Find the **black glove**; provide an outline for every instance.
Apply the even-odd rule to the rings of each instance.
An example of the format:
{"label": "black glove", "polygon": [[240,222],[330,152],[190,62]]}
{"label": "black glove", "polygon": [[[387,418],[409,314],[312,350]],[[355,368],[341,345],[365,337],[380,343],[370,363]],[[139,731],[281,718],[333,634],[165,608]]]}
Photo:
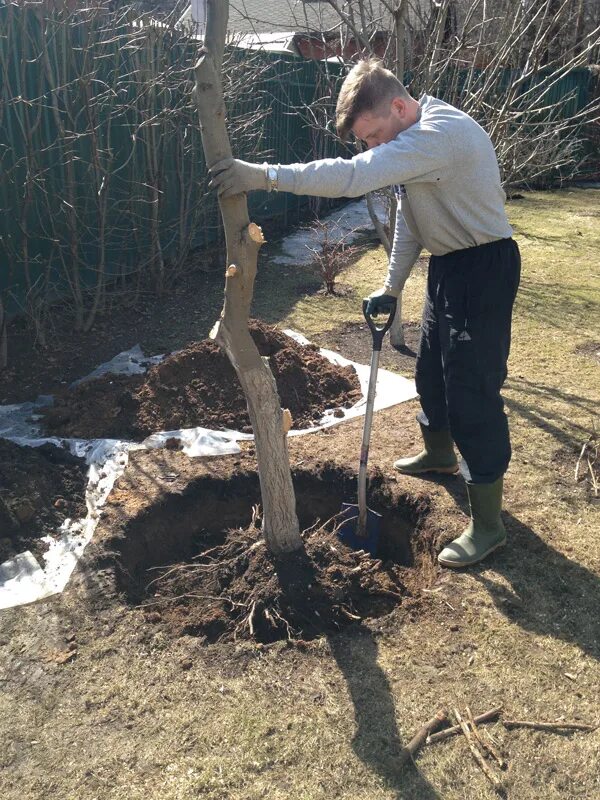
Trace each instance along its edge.
{"label": "black glove", "polygon": [[388,315],[392,313],[397,302],[396,296],[384,293],[380,289],[379,293],[376,292],[369,296],[365,314],[370,317],[375,317],[379,314],[383,314]]}

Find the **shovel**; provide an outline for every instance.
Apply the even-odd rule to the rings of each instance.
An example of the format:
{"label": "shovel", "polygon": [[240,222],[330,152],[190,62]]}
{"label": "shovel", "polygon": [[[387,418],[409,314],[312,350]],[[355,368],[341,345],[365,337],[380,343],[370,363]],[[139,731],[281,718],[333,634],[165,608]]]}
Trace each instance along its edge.
{"label": "shovel", "polygon": [[381,515],[367,507],[366,492],[367,466],[380,353],[384,336],[391,326],[396,312],[396,303],[394,298],[390,298],[390,305],[387,318],[383,324],[378,324],[372,316],[367,313],[368,299],[363,299],[363,314],[372,334],[373,344],[363,434],[360,457],[358,480],[358,505],[343,503],[339,517],[342,521],[338,531],[340,538],[351,547],[365,550],[375,557],[379,541],[381,525]]}

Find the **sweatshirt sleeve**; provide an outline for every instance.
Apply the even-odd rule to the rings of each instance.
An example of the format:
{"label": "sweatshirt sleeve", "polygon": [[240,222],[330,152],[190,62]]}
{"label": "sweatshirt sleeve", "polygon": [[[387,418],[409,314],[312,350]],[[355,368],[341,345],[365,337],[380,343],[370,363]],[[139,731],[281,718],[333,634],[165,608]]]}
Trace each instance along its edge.
{"label": "sweatshirt sleeve", "polygon": [[408,184],[412,181],[436,181],[444,178],[452,164],[454,151],[447,133],[438,123],[427,123],[417,122],[390,142],[361,153],[350,159],[325,159],[304,164],[280,165],[278,171],[278,189],[300,195],[310,195],[326,197],[358,197],[368,192],[394,184]]}
{"label": "sweatshirt sleeve", "polygon": [[407,226],[399,205],[396,215],[396,221],[393,245],[390,257],[387,279],[384,284],[385,289],[395,294],[399,294],[402,290],[412,268],[423,248],[422,244],[412,235]]}

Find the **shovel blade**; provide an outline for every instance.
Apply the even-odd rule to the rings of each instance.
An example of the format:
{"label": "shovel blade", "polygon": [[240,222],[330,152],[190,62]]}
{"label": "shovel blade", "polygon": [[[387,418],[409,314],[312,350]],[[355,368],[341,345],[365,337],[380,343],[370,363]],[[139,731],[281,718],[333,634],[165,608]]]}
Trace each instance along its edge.
{"label": "shovel blade", "polygon": [[358,530],[358,522],[359,510],[358,505],[354,504],[343,503],[339,516],[341,523],[338,532],[340,539],[346,544],[354,549],[361,549],[370,553],[374,558],[377,552],[381,530],[381,523],[382,515],[367,507],[367,515],[365,535],[359,535]]}

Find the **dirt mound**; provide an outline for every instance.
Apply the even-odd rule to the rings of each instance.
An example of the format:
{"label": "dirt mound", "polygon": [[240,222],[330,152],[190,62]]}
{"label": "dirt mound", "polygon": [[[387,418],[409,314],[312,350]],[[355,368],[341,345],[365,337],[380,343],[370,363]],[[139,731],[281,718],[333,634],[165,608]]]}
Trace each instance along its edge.
{"label": "dirt mound", "polygon": [[86,516],[85,493],[87,482],[87,468],[83,460],[73,456],[66,450],[47,444],[37,448],[23,447],[7,440],[0,439],[0,563],[25,550],[30,550],[38,558],[47,548],[47,544],[40,542],[41,537],[54,534],[67,517],[75,518]]}
{"label": "dirt mound", "polygon": [[204,636],[208,641],[247,638],[265,643],[283,639],[311,639],[323,633],[334,632],[350,624],[387,614],[409,594],[403,579],[406,569],[391,562],[384,564],[361,551],[355,551],[344,545],[333,531],[321,528],[304,534],[306,551],[278,558],[269,554],[257,529],[230,531],[224,545],[207,550],[195,559],[195,563],[175,565],[167,569],[149,587],[156,599],[149,600],[146,621],[163,624],[171,633]]}
{"label": "dirt mound", "polygon": [[[212,341],[204,340],[168,357],[141,376],[122,376],[108,375],[85,383],[57,398],[54,406],[45,413],[44,425],[54,435],[87,438],[122,438],[139,440],[157,431],[200,426],[215,429],[233,429],[252,432],[244,396],[236,375],[228,360]],[[336,366],[320,355],[316,346],[298,344],[276,328],[253,321],[250,330],[262,356],[268,357],[283,407],[291,410],[294,428],[306,428],[318,421],[326,408],[350,406],[361,397],[359,381],[353,368]]]}

